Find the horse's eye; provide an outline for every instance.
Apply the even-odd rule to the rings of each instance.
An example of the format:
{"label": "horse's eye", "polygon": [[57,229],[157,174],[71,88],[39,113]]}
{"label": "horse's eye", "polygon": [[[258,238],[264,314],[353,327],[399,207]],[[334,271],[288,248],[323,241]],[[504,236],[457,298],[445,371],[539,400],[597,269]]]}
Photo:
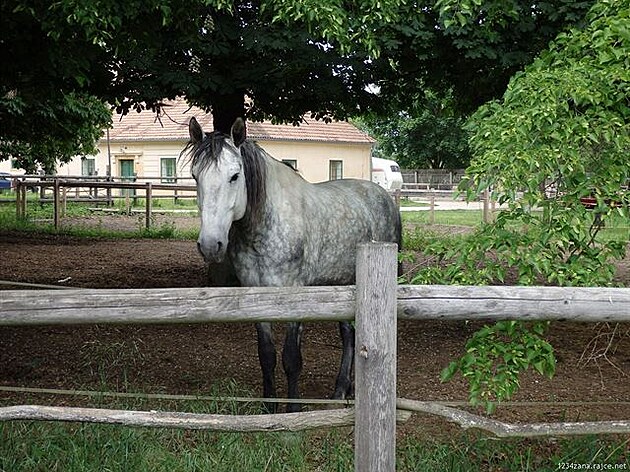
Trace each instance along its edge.
{"label": "horse's eye", "polygon": [[236,181],[237,181],[238,177],[239,177],[239,173],[237,173],[233,175],[230,180],[230,183],[232,183]]}

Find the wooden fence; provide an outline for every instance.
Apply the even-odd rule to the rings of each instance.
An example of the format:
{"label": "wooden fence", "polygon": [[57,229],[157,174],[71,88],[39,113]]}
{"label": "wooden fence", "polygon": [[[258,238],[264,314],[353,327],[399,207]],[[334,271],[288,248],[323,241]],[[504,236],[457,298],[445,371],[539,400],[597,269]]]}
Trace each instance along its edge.
{"label": "wooden fence", "polygon": [[112,423],[136,426],[169,427],[223,431],[258,431],[299,430],[328,426],[355,425],[355,470],[387,472],[395,470],[396,408],[441,415],[465,427],[481,428],[503,437],[630,432],[630,421],[615,421],[513,425],[504,423],[435,403],[396,399],[396,318],[420,321],[430,319],[457,320],[483,319],[488,320],[565,320],[588,322],[630,322],[630,288],[493,287],[437,286],[396,286],[396,245],[383,243],[372,243],[359,246],[357,261],[357,286],[325,287],[194,288],[168,289],[80,289],[31,291],[9,290],[1,292],[0,326],[25,325],[128,323],[185,323],[279,321],[327,321],[356,320],[355,404],[353,409],[346,409],[272,415],[234,416],[160,412],[128,411],[23,405],[0,408],[0,420],[44,420]]}
{"label": "wooden fence", "polygon": [[[435,220],[436,202],[438,198],[442,201],[452,201],[456,199],[456,192],[448,190],[427,190],[407,189],[403,188],[390,191],[390,194],[396,203],[397,207],[400,209],[402,198],[412,198],[416,201],[428,203],[428,220],[429,224],[434,224]],[[486,190],[480,200],[482,205],[481,209],[482,213],[482,222],[487,223],[493,220],[496,209],[496,202],[491,198],[490,193]],[[461,201],[465,201],[461,196]]]}
{"label": "wooden fence", "polygon": [[[115,198],[121,198],[135,201],[139,198],[144,197],[144,214],[145,226],[148,230],[152,224],[153,198],[196,198],[196,186],[177,183],[161,183],[158,178],[140,177],[134,182],[109,180],[105,177],[73,176],[31,176],[13,177],[14,186],[16,191],[16,214],[19,219],[27,216],[27,194],[28,189],[40,188],[39,202],[53,202],[53,220],[54,226],[57,230],[66,211],[66,202],[72,201],[113,204]],[[399,207],[401,198],[415,198],[428,202],[428,221],[432,225],[435,221],[436,199],[453,200],[455,193],[451,190],[443,190],[429,189],[425,190],[404,188],[390,193]],[[487,193],[482,200],[482,221],[487,222],[491,221],[495,208]],[[87,191],[88,197],[69,197],[67,192],[74,188],[79,196],[79,190]],[[135,196],[126,195],[116,196],[111,193],[113,189],[133,191]],[[44,196],[47,188],[52,189],[52,198]],[[105,196],[99,195],[98,190],[106,190]],[[141,192],[141,197],[135,194],[136,190]],[[156,195],[155,191],[164,192]],[[176,180],[187,180],[181,177]]]}
{"label": "wooden fence", "polygon": [[465,173],[465,169],[401,169],[404,183],[404,188],[411,189],[426,189],[447,190],[451,191],[456,189]]}
{"label": "wooden fence", "polygon": [[[151,225],[151,217],[153,210],[154,191],[168,191],[162,197],[183,198],[177,192],[192,192],[191,196],[196,196],[196,186],[171,183],[162,183],[149,180],[142,182],[111,181],[100,178],[79,177],[73,178],[69,177],[53,176],[37,177],[29,176],[22,179],[14,178],[16,193],[16,214],[20,219],[27,215],[27,189],[37,187],[41,189],[52,188],[53,192],[52,199],[54,210],[54,227],[58,228],[68,200],[67,189],[88,189],[90,196],[97,194],[99,189],[107,190],[106,196],[101,199],[96,198],[80,199],[80,201],[89,202],[103,201],[111,204],[115,197],[111,194],[113,189],[134,191],[141,190],[145,199],[145,226],[148,230]],[[117,198],[138,199],[135,194],[132,198],[128,195]],[[40,197],[40,202],[45,200]]]}

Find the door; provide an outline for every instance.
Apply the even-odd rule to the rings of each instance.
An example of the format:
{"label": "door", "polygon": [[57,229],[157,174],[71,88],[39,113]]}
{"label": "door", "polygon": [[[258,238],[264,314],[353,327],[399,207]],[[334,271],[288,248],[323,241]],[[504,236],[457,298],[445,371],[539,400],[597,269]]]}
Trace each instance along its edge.
{"label": "door", "polygon": [[[122,182],[135,182],[135,163],[134,159],[119,159],[119,174]],[[121,189],[121,196],[135,196],[135,189]]]}

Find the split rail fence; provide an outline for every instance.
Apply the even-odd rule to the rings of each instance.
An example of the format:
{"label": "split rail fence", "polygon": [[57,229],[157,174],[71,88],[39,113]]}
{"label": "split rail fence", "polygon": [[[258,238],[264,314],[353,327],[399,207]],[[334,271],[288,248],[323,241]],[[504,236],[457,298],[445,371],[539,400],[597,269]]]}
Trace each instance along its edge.
{"label": "split rail fence", "polygon": [[234,288],[115,289],[23,290],[0,291],[0,326],[31,325],[191,323],[275,321],[331,321],[356,320],[355,408],[272,415],[235,416],[20,405],[0,408],[0,420],[36,420],[111,423],[134,426],[183,428],[222,431],[278,431],[349,425],[355,425],[355,471],[395,471],[396,408],[440,415],[465,427],[481,428],[503,437],[611,433],[630,433],[630,421],[611,421],[566,423],[508,424],[435,403],[396,399],[396,318],[411,320],[558,320],[588,322],[630,322],[630,288],[586,288],[474,286],[397,286],[397,249],[395,244],[369,243],[358,248],[356,286],[284,288],[280,287]]}

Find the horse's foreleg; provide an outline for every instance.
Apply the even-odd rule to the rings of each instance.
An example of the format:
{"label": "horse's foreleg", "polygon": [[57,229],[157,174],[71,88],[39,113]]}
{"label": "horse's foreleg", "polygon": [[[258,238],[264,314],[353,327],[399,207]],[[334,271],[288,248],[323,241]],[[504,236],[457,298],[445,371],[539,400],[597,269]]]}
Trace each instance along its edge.
{"label": "horse's foreleg", "polygon": [[337,377],[333,399],[344,399],[352,394],[352,372],[354,359],[355,339],[355,331],[353,326],[347,322],[340,322],[340,332],[342,340],[342,358],[339,372]]}
{"label": "horse's foreleg", "polygon": [[[263,376],[263,397],[268,398],[276,398],[275,380],[276,354],[272,330],[271,323],[256,323],[258,339],[258,354]],[[277,403],[266,402],[262,405],[266,411],[270,413],[275,413],[277,409]]]}
{"label": "horse's foreleg", "polygon": [[[283,353],[283,366],[287,377],[288,389],[288,399],[297,399],[300,397],[298,383],[300,374],[302,369],[301,338],[302,327],[301,323],[292,322],[288,324]],[[287,412],[296,412],[301,410],[301,405],[297,403],[289,403],[287,406]]]}

